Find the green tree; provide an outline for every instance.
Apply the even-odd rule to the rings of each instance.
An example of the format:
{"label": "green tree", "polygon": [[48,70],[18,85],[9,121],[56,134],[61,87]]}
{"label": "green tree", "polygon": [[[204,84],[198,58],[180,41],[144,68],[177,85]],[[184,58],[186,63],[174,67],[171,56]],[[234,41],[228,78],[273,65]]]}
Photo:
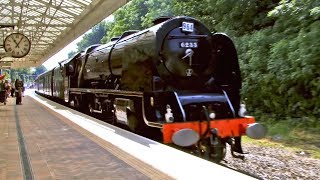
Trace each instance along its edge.
{"label": "green tree", "polygon": [[48,70],[44,67],[46,66],[41,65],[41,66],[36,67],[34,73],[32,74],[37,76],[47,71]]}
{"label": "green tree", "polygon": [[109,37],[110,32],[111,33],[112,29],[115,24],[115,21],[111,21],[113,22],[107,22],[105,25],[106,34],[105,35],[101,40],[101,43],[106,43],[110,41],[111,37],[111,35]]}
{"label": "green tree", "polygon": [[106,32],[106,31],[105,27],[106,23],[105,21],[102,21],[91,29],[91,32],[85,34],[80,42],[77,43],[77,48],[78,52],[82,51],[83,50],[91,45],[95,44],[99,44],[101,43],[101,39],[105,36]]}
{"label": "green tree", "polygon": [[[77,54],[77,51],[70,51],[68,54],[68,58],[72,58],[73,56]],[[79,47],[78,48],[79,50]]]}
{"label": "green tree", "polygon": [[153,21],[157,18],[163,16],[173,16],[173,12],[172,9],[173,5],[174,5],[172,0],[161,0],[163,1],[155,0],[149,0],[144,3],[148,11],[146,12],[144,16],[141,17],[142,23],[142,27],[145,28],[151,27],[153,25]]}
{"label": "green tree", "polygon": [[244,80],[243,95],[248,98],[248,105],[261,112],[274,114],[278,117],[291,117],[320,116],[318,99],[319,95],[320,73],[319,59],[320,55],[320,46],[319,42],[315,40],[320,35],[319,8],[319,2],[308,0],[306,1],[282,1],[269,12],[266,17],[273,20],[275,24],[271,27],[265,27],[262,29],[258,29],[237,39],[242,68],[245,79]]}
{"label": "green tree", "polygon": [[183,0],[185,1],[174,0],[173,10],[175,13],[175,15],[185,15],[193,17],[198,19],[213,31],[217,31],[224,32],[232,36],[240,36],[265,27],[273,25],[274,21],[270,18],[266,18],[266,14],[276,5],[279,0],[266,0],[262,1],[258,0],[250,0],[246,1],[232,0],[225,1],[215,0]]}
{"label": "green tree", "polygon": [[19,79],[26,83],[32,82],[33,81],[35,77],[32,76],[32,69],[30,68],[18,68],[16,69],[11,69],[10,73],[11,77],[11,82],[13,82],[17,79]]}
{"label": "green tree", "polygon": [[144,0],[133,0],[126,5],[115,12],[114,17],[114,21],[113,25],[109,30],[107,34],[107,38],[105,39],[109,40],[113,37],[115,37],[119,36],[124,32],[128,30],[138,30],[142,29],[142,22],[141,17],[145,15],[147,12],[147,8],[145,5]]}
{"label": "green tree", "polygon": [[103,42],[107,42],[113,37],[119,36],[124,32],[128,30],[141,30],[152,26],[152,21],[160,16],[172,16],[173,14],[170,6],[174,4],[169,0],[165,0],[161,1],[157,0],[147,0],[149,1],[141,0],[133,0],[126,5],[115,12],[114,17],[114,22],[107,25],[107,35],[103,38]]}

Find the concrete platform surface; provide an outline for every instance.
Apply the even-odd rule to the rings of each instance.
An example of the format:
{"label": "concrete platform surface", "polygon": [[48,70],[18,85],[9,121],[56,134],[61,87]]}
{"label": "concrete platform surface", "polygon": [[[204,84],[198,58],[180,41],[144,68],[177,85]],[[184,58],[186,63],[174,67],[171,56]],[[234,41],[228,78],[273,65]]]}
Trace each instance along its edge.
{"label": "concrete platform surface", "polygon": [[49,108],[39,103],[29,96],[25,96],[21,105],[15,105],[15,98],[8,98],[7,105],[0,105],[0,180],[13,179],[112,179],[171,179],[173,178],[165,174],[146,163],[136,158],[78,126],[71,121],[49,109]]}

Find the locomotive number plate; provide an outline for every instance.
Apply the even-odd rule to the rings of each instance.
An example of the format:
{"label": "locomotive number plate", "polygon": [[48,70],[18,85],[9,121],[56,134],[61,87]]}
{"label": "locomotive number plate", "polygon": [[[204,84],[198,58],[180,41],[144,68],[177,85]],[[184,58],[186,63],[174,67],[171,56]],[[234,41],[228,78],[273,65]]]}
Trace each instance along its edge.
{"label": "locomotive number plate", "polygon": [[194,23],[184,22],[182,22],[182,31],[185,32],[193,32],[194,30]]}
{"label": "locomotive number plate", "polygon": [[180,42],[180,47],[183,48],[198,48],[198,43],[196,42]]}

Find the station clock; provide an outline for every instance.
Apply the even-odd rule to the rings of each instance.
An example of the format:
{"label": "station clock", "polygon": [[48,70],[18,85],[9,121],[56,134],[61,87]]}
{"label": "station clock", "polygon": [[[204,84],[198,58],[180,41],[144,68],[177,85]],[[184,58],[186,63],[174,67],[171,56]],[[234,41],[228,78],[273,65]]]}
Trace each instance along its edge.
{"label": "station clock", "polygon": [[31,47],[31,43],[30,41],[24,34],[20,33],[12,33],[5,38],[4,43],[4,47],[5,51],[10,53],[12,57],[19,58],[21,58],[25,56],[29,53]]}

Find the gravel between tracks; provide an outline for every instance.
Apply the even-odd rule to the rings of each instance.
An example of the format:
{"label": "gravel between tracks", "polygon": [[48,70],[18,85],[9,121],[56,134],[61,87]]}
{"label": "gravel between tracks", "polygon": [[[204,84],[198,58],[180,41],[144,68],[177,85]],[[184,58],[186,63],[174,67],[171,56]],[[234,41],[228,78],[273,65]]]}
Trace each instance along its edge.
{"label": "gravel between tracks", "polygon": [[232,157],[229,151],[224,161],[220,163],[231,168],[254,176],[260,179],[270,179],[274,180],[293,179],[297,179],[320,180],[320,160],[316,159],[310,158],[308,154],[300,151],[287,150],[282,147],[264,147],[256,145],[250,144],[243,144],[243,150],[250,153],[246,154],[244,160],[238,159]]}

